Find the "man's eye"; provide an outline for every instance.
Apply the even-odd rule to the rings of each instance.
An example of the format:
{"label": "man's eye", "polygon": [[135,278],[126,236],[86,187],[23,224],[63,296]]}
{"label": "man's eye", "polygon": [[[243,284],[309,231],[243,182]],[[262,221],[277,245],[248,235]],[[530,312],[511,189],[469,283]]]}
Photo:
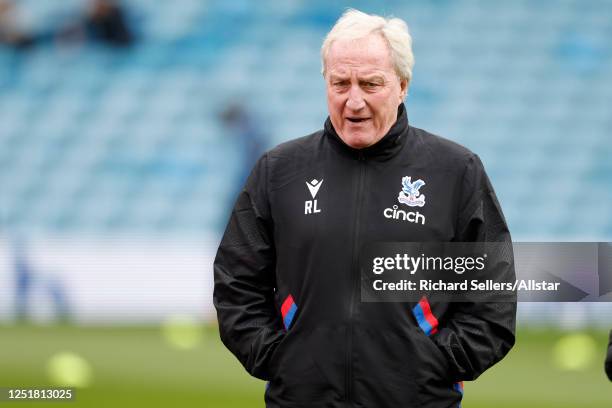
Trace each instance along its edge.
{"label": "man's eye", "polygon": [[349,84],[345,81],[336,81],[338,82],[334,82],[333,85],[337,87],[344,87],[348,85]]}
{"label": "man's eye", "polygon": [[367,82],[363,83],[363,86],[368,89],[376,89],[381,86],[380,85],[379,83],[370,82]]}

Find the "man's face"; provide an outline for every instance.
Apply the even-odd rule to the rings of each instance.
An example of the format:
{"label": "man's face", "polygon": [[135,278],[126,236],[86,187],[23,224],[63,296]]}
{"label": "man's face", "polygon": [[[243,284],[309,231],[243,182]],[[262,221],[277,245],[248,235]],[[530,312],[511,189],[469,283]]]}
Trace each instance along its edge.
{"label": "man's face", "polygon": [[325,75],[329,115],[334,128],[342,140],[348,145],[357,149],[365,148],[376,143],[386,134],[397,119],[397,107],[404,99],[407,88],[407,81],[401,81],[394,69],[388,45],[380,35],[373,34],[358,40],[337,40],[332,43],[327,56]]}

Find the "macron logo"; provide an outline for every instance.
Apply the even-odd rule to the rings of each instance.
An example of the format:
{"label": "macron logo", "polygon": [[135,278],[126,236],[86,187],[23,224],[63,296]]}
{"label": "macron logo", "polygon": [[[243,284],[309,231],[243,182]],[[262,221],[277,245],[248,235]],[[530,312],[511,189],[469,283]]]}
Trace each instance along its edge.
{"label": "macron logo", "polygon": [[313,199],[317,197],[316,196],[324,180],[319,181],[315,179],[313,179],[313,180],[309,182],[307,180],[306,184],[310,192]]}
{"label": "macron logo", "polygon": [[321,212],[321,209],[318,208],[318,204],[315,198],[321,186],[322,186],[323,180],[319,181],[316,179],[314,179],[309,182],[307,180],[306,183],[312,197],[312,200],[305,201],[304,213],[305,215],[310,214],[316,214]]}

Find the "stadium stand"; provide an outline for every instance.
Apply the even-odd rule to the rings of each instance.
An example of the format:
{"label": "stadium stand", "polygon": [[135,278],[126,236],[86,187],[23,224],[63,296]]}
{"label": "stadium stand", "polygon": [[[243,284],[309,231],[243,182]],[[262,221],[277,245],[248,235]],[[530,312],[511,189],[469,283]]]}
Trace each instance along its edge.
{"label": "stadium stand", "polygon": [[[129,50],[112,50],[99,45],[64,47],[49,43],[20,52],[0,47],[0,211],[3,230],[22,233],[136,233],[201,234],[218,229],[233,191],[240,158],[234,141],[225,135],[217,115],[229,101],[238,98],[256,112],[271,145],[320,129],[326,114],[324,86],[320,76],[319,48],[323,35],[349,2],[200,1],[154,2],[124,1],[140,41]],[[490,2],[482,0],[387,2],[381,8],[364,1],[349,4],[368,12],[393,13],[410,22],[417,62],[407,104],[411,123],[462,143],[479,153],[488,169],[516,240],[541,239],[573,239],[607,240],[612,234],[612,115],[612,78],[611,7],[601,7],[602,0]],[[37,0],[20,2],[32,24],[44,31],[84,3],[80,1],[58,2]]]}

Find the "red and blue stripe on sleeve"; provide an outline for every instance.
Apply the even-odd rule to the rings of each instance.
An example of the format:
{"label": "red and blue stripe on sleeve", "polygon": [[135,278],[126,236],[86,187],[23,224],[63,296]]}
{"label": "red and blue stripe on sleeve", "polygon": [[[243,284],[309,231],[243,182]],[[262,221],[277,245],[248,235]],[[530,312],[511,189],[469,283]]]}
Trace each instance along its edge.
{"label": "red and blue stripe on sleeve", "polygon": [[289,295],[282,304],[281,309],[281,313],[285,329],[288,330],[291,325],[295,315],[297,311],[297,306],[292,296],[293,295]]}
{"label": "red and blue stripe on sleeve", "polygon": [[[463,397],[464,391],[464,386],[463,381],[458,382],[453,384],[453,389],[461,394],[461,397]],[[461,408],[461,402],[459,402],[458,407],[459,408]]]}
{"label": "red and blue stripe on sleeve", "polygon": [[428,336],[435,334],[437,331],[438,325],[438,321],[436,317],[432,313],[430,305],[426,297],[422,297],[421,299],[413,309],[412,311],[414,316],[416,319],[418,324],[425,334]]}

